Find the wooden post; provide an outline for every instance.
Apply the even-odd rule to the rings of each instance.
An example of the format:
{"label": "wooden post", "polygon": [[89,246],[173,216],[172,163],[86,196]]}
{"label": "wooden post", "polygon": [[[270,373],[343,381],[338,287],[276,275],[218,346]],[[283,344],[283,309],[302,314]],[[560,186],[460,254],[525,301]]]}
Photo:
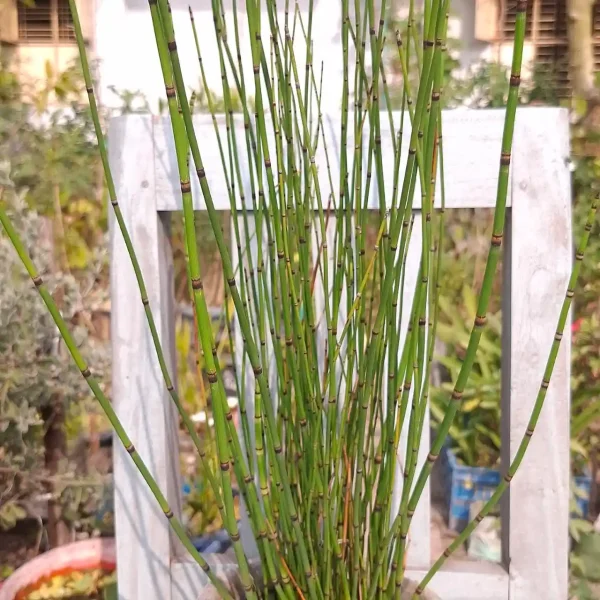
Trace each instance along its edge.
{"label": "wooden post", "polygon": [[[503,340],[502,444],[504,469],[513,456],[525,432],[532,407],[539,389],[570,273],[572,256],[570,176],[567,166],[569,139],[568,112],[543,110],[518,112],[513,157],[512,211],[504,253]],[[543,410],[524,460],[503,500],[502,515],[504,563],[510,568],[510,600],[528,600],[532,598],[568,598],[568,538],[570,459],[569,455],[570,391],[570,322],[566,328]]]}
{"label": "wooden post", "polygon": [[[175,511],[180,513],[179,452],[176,417],[161,374],[133,270],[121,233],[112,218],[110,235],[112,318],[113,400],[116,411],[130,437]],[[110,131],[110,157],[120,206],[143,272],[151,307],[166,357],[174,380],[174,311],[173,292],[174,276],[168,234],[168,214],[159,214],[156,209],[156,189],[154,161],[152,155],[154,120],[147,116],[129,116],[112,120]],[[174,553],[168,523],[128,455],[115,437],[114,468],[119,597],[123,600],[157,599],[166,600],[171,597],[171,560]]]}

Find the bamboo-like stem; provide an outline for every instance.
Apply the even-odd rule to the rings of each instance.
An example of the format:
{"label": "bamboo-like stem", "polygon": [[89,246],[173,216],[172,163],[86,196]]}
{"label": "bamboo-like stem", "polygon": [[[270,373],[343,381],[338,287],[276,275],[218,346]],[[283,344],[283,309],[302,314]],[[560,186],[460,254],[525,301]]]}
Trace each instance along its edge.
{"label": "bamboo-like stem", "polygon": [[[258,382],[267,418],[268,431],[273,443],[278,471],[287,500],[286,506],[300,552],[301,559],[309,586],[311,598],[318,598],[314,572],[310,567],[305,539],[302,534],[287,471],[267,383],[248,317],[243,305],[242,299],[236,285],[235,277],[228,249],[221,231],[205,172],[193,126],[189,104],[185,94],[185,88],[174,33],[171,29],[168,33],[168,43],[175,82],[192,155],[196,168],[205,202],[222,259],[224,270],[245,339],[245,348]],[[266,134],[261,109],[261,92],[259,84],[256,88],[256,98],[263,149],[265,150]],[[259,71],[260,51],[253,42],[253,55],[256,76]],[[265,161],[270,189],[273,189],[270,158],[266,157]],[[251,33],[254,27],[254,19],[259,11],[252,11],[248,2],[248,11]],[[165,0],[159,0],[160,13],[165,15],[168,11]]]}
{"label": "bamboo-like stem", "polygon": [[138,470],[168,520],[171,527],[183,545],[196,561],[209,578],[222,597],[227,600],[233,600],[223,583],[214,574],[208,564],[194,546],[179,519],[175,516],[159,486],[125,431],[109,400],[105,395],[78,348],[76,343],[61,313],[38,272],[6,211],[0,197],[0,222],[3,227],[44,303],[53,319],[72,358],[107,417],[117,436]]}
{"label": "bamboo-like stem", "polygon": [[199,336],[205,359],[207,374],[213,401],[212,405],[215,419],[217,450],[220,466],[222,497],[225,505],[224,522],[232,542],[240,570],[240,575],[247,597],[252,600],[257,598],[247,559],[242,544],[234,512],[228,427],[226,402],[222,380],[219,376],[218,360],[213,338],[210,318],[201,279],[188,162],[188,147],[184,124],[179,111],[165,37],[173,30],[169,11],[160,11],[155,1],[149,1],[155,36],[166,92],[176,151],[183,205],[185,235],[189,269]]}
{"label": "bamboo-like stem", "polygon": [[555,335],[549,353],[541,383],[538,392],[525,432],[514,456],[502,481],[489,499],[474,518],[446,549],[433,565],[418,586],[412,600],[417,600],[429,582],[442,566],[450,555],[466,541],[480,522],[485,518],[498,502],[510,484],[521,464],[533,435],[543,407],[560,347],[569,314],[582,264],[596,216],[600,193],[592,200],[582,235],[575,254],[575,260],[559,315]]}
{"label": "bamboo-like stem", "polygon": [[[250,516],[258,536],[262,541],[262,550],[269,572],[269,582],[275,589],[279,596],[292,593],[289,576],[282,574],[283,589],[279,586],[278,576],[274,566],[276,561],[277,549],[273,544],[274,540],[267,537],[267,523],[271,526],[274,521],[272,508],[269,498],[265,457],[260,441],[263,435],[262,430],[262,420],[260,408],[260,396],[255,396],[258,403],[255,414],[255,429],[256,449],[261,494],[265,507],[266,521],[259,508],[258,498],[250,472],[246,467],[236,433],[232,429],[231,436],[234,442],[235,465],[240,474],[238,478],[241,482],[251,507]],[[223,53],[219,46],[225,106],[228,121],[227,128],[232,136],[229,148],[235,156],[235,175],[242,190],[237,149],[231,115],[232,115],[231,101],[225,68]],[[222,165],[225,172],[227,167],[216,122],[215,112],[211,101],[209,106],[218,140]],[[192,10],[190,14],[204,85],[207,88],[203,65]],[[234,222],[237,226],[237,218],[233,188],[228,186]],[[246,252],[249,253],[250,241],[247,222],[247,215],[244,208]],[[259,325],[259,337],[263,348],[264,332],[261,319]],[[217,38],[219,43],[223,41],[217,20],[216,27]],[[241,293],[245,296],[245,279],[241,278]],[[239,229],[235,228],[238,242],[238,249],[241,248]],[[256,303],[256,287],[252,283],[251,288]],[[249,431],[245,439],[249,440]],[[230,181],[235,181],[233,176]]]}
{"label": "bamboo-like stem", "polygon": [[184,408],[171,378],[167,365],[154,318],[140,265],[129,233],[120,208],[109,162],[105,139],[100,120],[89,63],[76,3],[70,0],[70,6],[73,22],[91,114],[110,200],[118,227],[123,237],[140,292],[140,299],[143,305],[162,376],[170,396],[198,452],[217,502],[220,513],[224,515],[220,491],[206,459],[206,454],[193,422]]}
{"label": "bamboo-like stem", "polygon": [[[204,356],[214,418],[220,475],[205,469],[231,540],[247,598],[320,600],[399,597],[407,559],[411,521],[432,468],[459,407],[483,331],[503,235],[509,167],[525,27],[524,0],[519,0],[510,91],[506,115],[492,239],[468,349],[449,405],[425,465],[419,471],[417,463],[430,389],[442,265],[445,205],[441,99],[449,0],[426,0],[420,25],[410,0],[407,31],[395,32],[402,85],[402,113],[398,121],[392,110],[385,38],[388,2],[340,0],[342,82],[338,159],[339,173],[334,172],[322,106],[327,72],[315,77],[313,38],[319,23],[311,0],[307,20],[293,0],[246,0],[243,13],[233,0],[233,34],[227,31],[223,0],[211,1],[224,114],[221,120],[208,81],[192,10],[191,26],[231,212],[233,244],[229,250],[202,160],[205,147],[195,131],[168,0],[148,0],[171,123],[181,187],[186,260],[198,342]],[[225,396],[220,363],[202,284],[192,196],[190,157],[194,165],[222,263],[226,303],[232,302],[243,345],[235,359],[242,432],[237,433]],[[171,383],[136,256],[116,199],[74,0],[70,0],[101,157],[116,218],[131,258],[163,377],[172,398],[204,461],[202,444]],[[233,474],[246,503],[261,562],[262,587],[253,581],[238,529],[233,502]],[[523,444],[494,498],[498,499],[515,474],[541,410],[552,367],[548,367]],[[187,549],[191,544],[135,451],[133,459]],[[414,290],[406,289],[409,255],[420,259]],[[553,366],[568,310],[564,306],[549,362]],[[419,200],[421,212],[420,248],[415,248],[415,209]],[[441,557],[416,591],[417,597],[444,561]],[[400,433],[408,429],[403,464],[399,469]],[[401,483],[399,509],[391,510],[391,496]],[[438,216],[434,208],[437,186],[441,186],[442,210]],[[408,157],[402,156],[402,140],[409,123]],[[241,16],[248,31],[248,46],[241,45]],[[387,108],[391,144],[382,140]],[[243,54],[252,60],[252,74],[243,72]],[[127,448],[130,443],[117,420],[113,424]],[[247,397],[253,397],[254,419],[247,417]],[[227,312],[227,334],[233,347],[232,322]],[[391,146],[390,167],[387,171],[384,149]],[[14,231],[4,215],[2,221],[12,240]],[[190,550],[204,570],[208,567],[199,554]],[[376,193],[378,213],[369,208]],[[406,320],[409,328],[404,337],[400,330]],[[418,84],[411,83],[415,63]],[[236,91],[242,105],[237,116]],[[577,253],[578,268],[585,245]],[[317,164],[322,150],[325,165]],[[236,127],[243,120],[243,135]]]}
{"label": "bamboo-like stem", "polygon": [[[511,76],[502,143],[496,203],[491,243],[477,307],[477,313],[463,362],[452,393],[452,400],[439,427],[426,462],[420,473],[408,504],[408,513],[413,514],[435,461],[438,456],[460,404],[463,393],[474,362],[478,346],[487,321],[486,313],[492,290],[492,285],[500,254],[504,230],[509,171],[516,110],[518,103],[518,91],[521,79],[521,71],[526,21],[526,2],[518,0]],[[407,534],[410,521],[408,514],[400,528],[400,538]]]}

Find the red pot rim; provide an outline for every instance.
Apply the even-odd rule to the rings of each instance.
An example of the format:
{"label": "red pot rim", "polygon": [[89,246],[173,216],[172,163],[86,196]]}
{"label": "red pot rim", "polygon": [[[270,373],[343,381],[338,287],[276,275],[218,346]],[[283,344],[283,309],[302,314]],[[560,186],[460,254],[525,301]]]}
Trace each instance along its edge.
{"label": "red pot rim", "polygon": [[45,581],[58,575],[101,568],[109,572],[116,568],[116,554],[114,538],[95,538],[61,546],[38,556],[17,569],[0,587],[0,600],[21,600],[29,593],[37,588]]}

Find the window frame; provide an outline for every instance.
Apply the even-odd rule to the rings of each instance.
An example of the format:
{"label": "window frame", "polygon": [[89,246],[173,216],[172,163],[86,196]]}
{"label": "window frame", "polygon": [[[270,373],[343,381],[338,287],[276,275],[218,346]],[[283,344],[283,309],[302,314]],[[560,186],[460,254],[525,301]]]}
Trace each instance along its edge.
{"label": "window frame", "polygon": [[[562,55],[566,56],[568,52],[568,32],[566,28],[560,35],[547,35],[541,29],[542,5],[545,0],[529,0],[528,5],[528,23],[525,41],[532,48],[533,56],[533,61],[537,63],[540,54]],[[571,86],[568,76],[568,70],[561,67],[560,60],[553,57],[542,61],[556,72],[556,85],[561,97],[566,98],[571,95]],[[600,71],[600,2],[596,2],[592,10],[592,38],[594,58],[594,67],[596,71]],[[506,44],[511,40],[514,30],[514,24],[507,24],[508,10],[507,5],[509,1],[514,12],[514,3],[510,0],[498,0],[500,5],[499,34],[499,44]],[[566,0],[554,0],[555,7],[555,19],[561,8],[559,4],[563,3],[562,13],[566,20],[567,16]]]}
{"label": "window frame", "polygon": [[[17,15],[18,31],[17,40],[19,44],[49,46],[63,45],[67,46],[76,44],[76,40],[73,29],[72,19],[70,16],[68,1],[64,0],[49,0],[50,21],[49,38],[45,39],[30,37],[23,33],[23,29],[27,29],[24,23],[24,10],[35,10],[37,6],[26,6],[19,0],[17,0]],[[61,4],[66,5],[69,18],[66,27],[67,31],[71,30],[71,34],[60,35],[64,28],[60,24],[60,14]]]}

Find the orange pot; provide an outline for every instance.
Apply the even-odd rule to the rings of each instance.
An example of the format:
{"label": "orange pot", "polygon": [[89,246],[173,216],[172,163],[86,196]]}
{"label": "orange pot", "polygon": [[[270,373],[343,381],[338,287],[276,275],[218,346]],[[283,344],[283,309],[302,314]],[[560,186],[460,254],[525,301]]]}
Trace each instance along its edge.
{"label": "orange pot", "polygon": [[0,588],[0,600],[22,600],[43,583],[58,575],[66,575],[73,572],[101,569],[111,572],[116,568],[116,555],[114,538],[95,538],[61,546],[45,553],[28,562],[15,571],[3,584]]}

